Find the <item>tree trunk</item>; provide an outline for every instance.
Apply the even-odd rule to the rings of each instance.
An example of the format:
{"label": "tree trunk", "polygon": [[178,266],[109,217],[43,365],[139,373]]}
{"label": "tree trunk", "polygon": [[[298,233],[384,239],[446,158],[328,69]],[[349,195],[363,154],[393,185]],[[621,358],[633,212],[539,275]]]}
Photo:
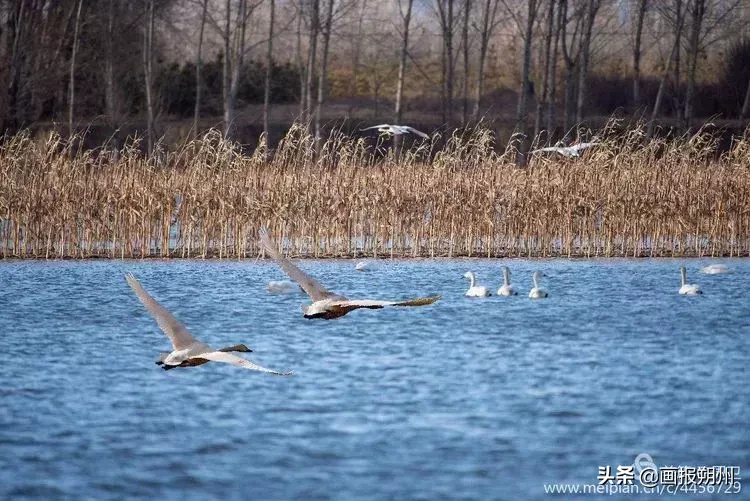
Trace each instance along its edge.
{"label": "tree trunk", "polygon": [[231,101],[231,74],[232,72],[230,44],[231,20],[231,0],[226,0],[225,9],[225,30],[223,35],[224,39],[223,82],[222,86],[224,115],[224,127],[225,137],[229,137],[231,132],[231,127],[234,121],[234,107]]}
{"label": "tree trunk", "polygon": [[749,80],[740,116],[742,128],[746,127],[746,122],[750,115],[750,80]]}
{"label": "tree trunk", "polygon": [[524,38],[524,52],[522,70],[522,78],[517,111],[516,130],[522,134],[522,144],[516,162],[518,167],[522,167],[526,165],[526,157],[530,144],[528,136],[528,114],[529,80],[532,46],[532,38],[537,4],[536,0],[528,0],[528,9],[527,20]]}
{"label": "tree trunk", "polygon": [[681,66],[681,46],[682,32],[684,24],[684,13],[682,9],[683,4],[683,0],[675,0],[676,16],[676,31],[677,47],[673,61],[673,78],[674,92],[672,97],[673,99],[673,107],[677,119],[682,120],[682,107],[680,106]]}
{"label": "tree trunk", "polygon": [[115,0],[110,0],[108,10],[107,36],[106,45],[105,78],[105,101],[106,113],[111,127],[115,128],[118,122],[118,115],[114,70],[115,65],[114,58],[114,27],[116,4]]}
{"label": "tree trunk", "polygon": [[638,0],[636,15],[635,32],[635,38],[633,48],[633,104],[634,110],[638,109],[640,105],[640,90],[641,70],[640,66],[641,60],[641,50],[643,26],[648,0]]}
{"label": "tree trunk", "polygon": [[557,19],[555,29],[555,38],[552,55],[549,61],[549,73],[550,77],[549,96],[547,111],[547,130],[551,140],[555,133],[557,117],[556,111],[557,111],[556,95],[557,89],[557,65],[561,25],[566,20],[560,16],[563,11],[560,4],[558,6]]}
{"label": "tree trunk", "polygon": [[540,133],[545,106],[547,106],[549,95],[550,81],[549,83],[552,52],[551,53],[554,22],[554,14],[555,0],[547,0],[549,7],[547,15],[547,30],[544,41],[544,48],[543,59],[544,69],[542,87],[541,99],[537,99],[537,106],[536,111],[534,136],[538,137]]}
{"label": "tree trunk", "polygon": [[693,0],[692,5],[692,23],[689,44],[688,64],[684,113],[684,125],[686,129],[690,128],[693,111],[693,97],[695,90],[695,82],[699,48],[700,50],[700,35],[702,23],[705,12],[705,0]]}
{"label": "tree trunk", "polygon": [[299,112],[298,117],[303,118],[307,107],[307,102],[306,98],[307,90],[307,86],[306,73],[307,65],[302,63],[302,22],[303,16],[301,4],[297,11],[296,42],[296,53],[295,57],[300,79],[300,93]]}
{"label": "tree trunk", "polygon": [[679,50],[680,39],[679,34],[682,27],[682,19],[679,21],[672,49],[663,74],[656,96],[647,132],[647,137],[650,138],[653,134],[655,126],[655,122],[661,107],[661,103],[663,99],[664,90],[668,79],[669,79],[672,63],[675,61],[676,55]]}
{"label": "tree trunk", "polygon": [[394,113],[395,123],[400,125],[402,118],[403,92],[405,73],[408,51],[409,31],[413,4],[413,0],[407,0],[406,13],[402,14],[403,18],[403,32],[399,66],[395,108]]}
{"label": "tree trunk", "polygon": [[468,116],[468,92],[469,70],[469,49],[468,45],[469,41],[468,31],[469,25],[469,19],[471,8],[471,0],[465,0],[464,11],[464,19],[462,35],[463,51],[463,64],[462,87],[462,124],[466,124]]}
{"label": "tree trunk", "polygon": [[147,5],[148,12],[147,17],[147,25],[145,29],[144,38],[143,63],[144,69],[146,101],[147,111],[147,129],[146,133],[147,139],[147,148],[148,154],[152,153],[154,145],[154,102],[152,84],[153,86],[153,49],[154,15],[154,0],[148,0]]}
{"label": "tree trunk", "polygon": [[200,115],[202,84],[202,48],[204,36],[204,31],[207,13],[208,0],[203,0],[201,19],[196,57],[196,86],[194,114],[192,130],[192,133],[197,136],[198,132],[198,124]]}
{"label": "tree trunk", "polygon": [[453,54],[454,0],[438,0],[437,4],[440,21],[442,41],[442,54],[441,63],[442,85],[442,114],[443,122],[450,128],[452,122],[453,108],[454,61]]}
{"label": "tree trunk", "polygon": [[578,85],[578,92],[576,116],[576,122],[581,123],[584,118],[584,112],[586,89],[586,81],[590,56],[590,47],[594,21],[600,6],[601,0],[588,0],[586,13],[586,17],[583,36],[581,38],[581,49],[582,61],[579,66]]}
{"label": "tree trunk", "polygon": [[[477,82],[475,92],[475,99],[473,113],[473,120],[478,121],[479,117],[484,84],[486,58],[488,50],[490,36],[495,24],[494,20],[497,12],[498,0],[494,0],[494,5],[492,0],[486,0],[482,15],[482,29],[480,35],[480,45],[477,75]],[[491,5],[494,6],[490,15],[490,9]]]}
{"label": "tree trunk", "polygon": [[270,0],[270,8],[269,31],[265,81],[264,90],[263,126],[264,131],[266,138],[266,144],[270,146],[269,137],[269,122],[271,85],[273,61],[273,45],[275,13],[275,0]]}
{"label": "tree trunk", "polygon": [[327,78],[327,66],[329,51],[329,46],[333,17],[333,5],[335,0],[328,0],[324,29],[322,32],[323,38],[323,44],[321,58],[321,64],[318,83],[316,108],[315,113],[315,144],[316,152],[320,152],[322,139],[321,128],[322,108],[325,98]]}
{"label": "tree trunk", "polygon": [[81,13],[83,0],[78,0],[77,10],[75,24],[71,57],[70,61],[69,76],[69,98],[68,129],[68,135],[69,139],[73,136],[74,124],[73,126],[74,118],[75,84],[75,66],[78,44],[78,37],[80,26]]}
{"label": "tree trunk", "polygon": [[305,120],[309,122],[312,116],[312,100],[314,81],[316,61],[318,32],[320,28],[319,17],[319,8],[320,0],[311,0],[311,16],[307,67],[306,74],[306,95],[306,99]]}

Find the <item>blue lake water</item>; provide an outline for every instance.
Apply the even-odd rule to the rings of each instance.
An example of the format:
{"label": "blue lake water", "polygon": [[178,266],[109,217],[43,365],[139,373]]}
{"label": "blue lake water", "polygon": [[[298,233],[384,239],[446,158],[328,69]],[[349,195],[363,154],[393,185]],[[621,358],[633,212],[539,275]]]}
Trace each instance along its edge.
{"label": "blue lake water", "polygon": [[[433,260],[372,262],[369,272],[355,272],[353,261],[303,261],[300,265],[334,290],[352,297],[395,299],[440,292],[444,299],[429,307],[356,311],[338,320],[305,320],[298,306],[307,300],[302,294],[268,295],[264,284],[287,278],[270,262],[162,261],[0,262],[0,499],[337,499],[472,499],[547,499],[544,483],[596,484],[600,466],[630,465],[639,453],[648,453],[657,465],[734,465],[750,479],[750,300],[747,296],[749,260],[723,260],[733,273],[703,276],[697,270],[710,261],[686,260],[689,280],[701,284],[704,296],[679,297],[679,260],[557,260]],[[216,347],[244,342],[255,351],[246,357],[273,369],[294,369],[294,376],[279,377],[216,364],[164,372],[153,363],[159,351],[170,351],[168,341],[129,289],[122,275],[129,270],[200,339]],[[471,268],[494,292],[500,284],[500,264],[508,264],[522,296],[473,299],[462,297],[468,283],[461,276]],[[535,269],[543,270],[549,299],[533,301],[525,297]],[[703,493],[674,498],[721,499],[728,497]],[[736,499],[748,499],[749,484]]]}

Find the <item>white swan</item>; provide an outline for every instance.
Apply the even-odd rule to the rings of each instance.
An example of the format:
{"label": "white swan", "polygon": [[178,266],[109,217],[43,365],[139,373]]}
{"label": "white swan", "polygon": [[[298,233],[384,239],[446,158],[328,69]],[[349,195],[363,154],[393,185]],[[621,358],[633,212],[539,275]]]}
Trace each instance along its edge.
{"label": "white swan", "polygon": [[491,295],[487,287],[475,285],[476,279],[474,273],[468,270],[464,275],[464,279],[465,278],[470,280],[470,285],[468,290],[466,291],[465,296],[472,297],[487,297]]}
{"label": "white swan", "polygon": [[702,294],[702,290],[700,288],[697,284],[687,284],[686,268],[682,265],[680,269],[681,275],[681,287],[679,290],[679,294],[684,295],[693,295]]}
{"label": "white swan", "polygon": [[356,271],[367,271],[368,267],[368,263],[365,261],[361,261],[356,263],[355,268]]}
{"label": "white swan", "polygon": [[511,274],[507,266],[503,266],[502,269],[503,270],[504,284],[498,289],[497,294],[501,296],[506,296],[517,295],[517,291],[513,287],[510,282],[510,278]]}
{"label": "white swan", "polygon": [[293,293],[298,288],[293,282],[289,281],[273,281],[269,281],[266,287],[267,292],[271,294],[284,294]]}
{"label": "white swan", "polygon": [[412,133],[429,140],[429,136],[425,133],[415,129],[409,126],[395,125],[385,124],[380,124],[373,126],[369,127],[359,130],[364,131],[375,129],[377,129],[381,134],[389,136],[392,135],[401,135],[409,133]]}
{"label": "white swan", "polygon": [[549,147],[542,148],[532,151],[532,154],[545,153],[550,152],[559,154],[568,158],[574,158],[579,157],[584,150],[601,144],[596,142],[583,142],[566,147],[557,145]]}
{"label": "white swan", "polygon": [[728,273],[729,271],[728,267],[723,264],[713,264],[706,266],[701,269],[702,273],[707,274],[719,274]]}
{"label": "white swan", "polygon": [[315,318],[334,319],[342,316],[354,310],[362,308],[373,309],[381,309],[387,306],[422,306],[431,304],[440,299],[439,295],[422,298],[418,298],[401,301],[364,300],[349,300],[344,296],[336,294],[327,290],[314,279],[280,254],[271,241],[265,228],[260,228],[261,243],[264,248],[288,276],[297,283],[306,292],[313,302],[309,305],[303,305],[302,310],[305,318]]}
{"label": "white swan", "polygon": [[529,298],[537,299],[538,298],[544,298],[548,297],[548,293],[537,284],[542,275],[539,271],[535,271],[532,277],[534,287],[530,290],[529,294]]}
{"label": "white swan", "polygon": [[201,365],[210,361],[226,363],[248,369],[280,375],[289,375],[293,372],[280,372],[263,367],[229,352],[248,352],[252,351],[243,344],[222,348],[216,351],[207,345],[196,340],[182,324],[165,308],[146,292],[132,274],[126,274],[126,280],[138,298],[154,318],[161,329],[171,341],[174,350],[169,353],[162,353],[156,363],[167,370],[177,367],[189,367]]}

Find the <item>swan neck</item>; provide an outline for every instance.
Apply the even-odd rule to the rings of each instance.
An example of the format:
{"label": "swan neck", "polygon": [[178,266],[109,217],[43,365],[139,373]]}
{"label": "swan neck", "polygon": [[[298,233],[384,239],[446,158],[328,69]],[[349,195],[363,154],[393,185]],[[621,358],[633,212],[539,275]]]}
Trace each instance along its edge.
{"label": "swan neck", "polygon": [[536,275],[533,275],[532,280],[533,278],[533,282],[534,288],[538,288],[538,284]]}
{"label": "swan neck", "polygon": [[473,273],[471,273],[469,274],[470,284],[470,288],[473,288],[475,285],[475,277]]}
{"label": "swan neck", "polygon": [[509,286],[510,284],[509,272],[508,269],[503,269],[504,283],[505,286]]}
{"label": "swan neck", "polygon": [[683,269],[681,269],[681,285],[684,286],[685,286],[687,282],[686,277],[686,271],[683,267]]}

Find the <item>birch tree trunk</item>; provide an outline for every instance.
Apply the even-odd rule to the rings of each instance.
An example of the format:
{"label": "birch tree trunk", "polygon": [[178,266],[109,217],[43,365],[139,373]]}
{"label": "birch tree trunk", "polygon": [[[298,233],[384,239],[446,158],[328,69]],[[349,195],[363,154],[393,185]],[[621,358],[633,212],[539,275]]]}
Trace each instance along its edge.
{"label": "birch tree trunk", "polygon": [[403,30],[398,75],[395,106],[394,115],[395,123],[400,125],[402,119],[403,93],[405,73],[408,52],[409,32],[412,10],[413,0],[406,0],[406,12],[401,11],[401,3],[399,3],[399,9],[403,19]]}

